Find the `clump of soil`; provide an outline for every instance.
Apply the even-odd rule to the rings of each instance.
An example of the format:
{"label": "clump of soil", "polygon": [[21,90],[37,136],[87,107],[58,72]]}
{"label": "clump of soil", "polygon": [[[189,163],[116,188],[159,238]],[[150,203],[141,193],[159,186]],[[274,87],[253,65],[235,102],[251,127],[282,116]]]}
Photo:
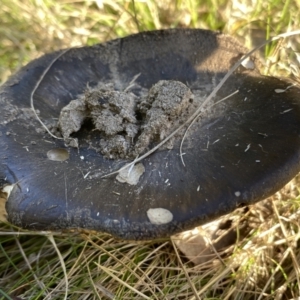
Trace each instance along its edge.
{"label": "clump of soil", "polygon": [[[93,131],[99,132],[99,141],[92,147],[110,159],[127,158],[133,158],[145,152],[150,148],[151,144],[162,140],[175,129],[175,126],[180,125],[180,122],[184,122],[189,114],[189,107],[193,100],[193,94],[189,88],[181,82],[175,81],[169,81],[161,80],[150,88],[147,94],[137,96],[131,92],[127,91],[114,91],[112,85],[101,85],[93,89],[89,88],[86,92],[77,99],[72,101],[61,110],[58,126],[66,142],[70,142],[72,134],[79,131],[87,119],[91,120],[94,126]],[[68,145],[77,146],[74,142]],[[169,143],[168,147],[173,147]]]}

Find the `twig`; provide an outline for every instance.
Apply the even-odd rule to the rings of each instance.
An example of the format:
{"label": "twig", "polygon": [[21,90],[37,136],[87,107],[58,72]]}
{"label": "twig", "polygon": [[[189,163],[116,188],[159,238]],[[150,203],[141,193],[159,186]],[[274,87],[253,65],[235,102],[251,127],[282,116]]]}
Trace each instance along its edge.
{"label": "twig", "polygon": [[[51,234],[47,236],[47,237],[52,244],[57,254],[62,267],[65,279],[65,294],[63,300],[67,300],[68,294],[69,285],[67,273],[66,268],[63,257],[62,256],[60,251],[57,246],[53,236],[52,234]],[[49,297],[53,292],[53,290],[50,294],[45,297],[45,300],[49,298]]]}
{"label": "twig", "polygon": [[188,273],[180,257],[178,252],[177,247],[174,242],[173,238],[171,238],[172,245],[178,260],[181,267],[185,274],[185,276],[194,294],[195,299],[200,300],[201,300],[200,296],[199,296],[195,286],[193,282],[192,282]]}
{"label": "twig", "polygon": [[139,291],[133,287],[129,284],[124,281],[120,278],[111,272],[109,268],[103,266],[97,263],[95,263],[99,268],[108,274],[108,275],[121,284],[125,286],[129,289],[137,294],[143,298],[143,299],[150,300],[151,298],[147,296],[143,293]]}
{"label": "twig", "polygon": [[70,48],[66,49],[61,52],[56,56],[55,57],[44,71],[37,82],[36,83],[30,95],[30,105],[36,118],[49,134],[51,136],[56,139],[64,139],[59,137],[58,137],[51,133],[47,126],[46,126],[37,114],[37,113],[34,106],[33,96],[48,72],[54,63],[62,56],[72,49],[75,49],[73,48]]}
{"label": "twig", "polygon": [[278,211],[276,204],[272,201],[273,208],[274,210],[280,225],[283,235],[287,241],[288,248],[290,251],[291,257],[293,261],[294,265],[295,268],[294,268],[297,280],[298,286],[300,285],[300,270],[298,262],[298,259],[294,252],[290,242],[289,241],[289,236],[283,223]]}
{"label": "twig", "polygon": [[32,273],[35,280],[38,285],[42,291],[44,293],[42,294],[47,293],[46,287],[45,287],[44,283],[39,280],[34,271],[23,249],[20,243],[18,238],[15,235],[14,238],[19,249],[28,267]]}
{"label": "twig", "polygon": [[287,259],[290,253],[290,248],[287,248],[281,256],[282,256],[281,260],[278,262],[276,267],[273,271],[272,269],[272,273],[266,283],[264,287],[260,292],[260,294],[257,300],[260,300],[264,298],[265,292],[270,285],[276,274],[282,267],[283,262]]}
{"label": "twig", "polygon": [[135,0],[132,0],[134,15],[134,20],[136,24],[138,31],[141,32],[141,30],[139,22],[137,18],[137,13],[136,9]]}
{"label": "twig", "polygon": [[61,232],[57,232],[43,231],[27,231],[23,232],[15,231],[10,231],[6,232],[4,231],[0,231],[0,236],[20,236],[25,235],[42,236],[46,236],[46,238],[49,234],[54,235],[60,236],[64,236],[65,234]]}
{"label": "twig", "polygon": [[141,74],[142,73],[137,73],[139,74],[136,74],[133,78],[129,83],[129,84],[124,90],[124,92],[126,92],[130,90],[131,88],[135,86],[135,83],[138,78]]}
{"label": "twig", "polygon": [[[182,149],[184,141],[186,137],[187,133],[194,123],[201,115],[201,113],[199,113],[192,121],[186,130],[183,137],[181,141],[180,148],[180,155],[182,163],[185,167],[185,162],[184,164]],[[216,105],[226,100],[234,95],[239,92],[237,89],[236,91],[229,95],[223,98],[212,105],[207,108],[211,108]]]}

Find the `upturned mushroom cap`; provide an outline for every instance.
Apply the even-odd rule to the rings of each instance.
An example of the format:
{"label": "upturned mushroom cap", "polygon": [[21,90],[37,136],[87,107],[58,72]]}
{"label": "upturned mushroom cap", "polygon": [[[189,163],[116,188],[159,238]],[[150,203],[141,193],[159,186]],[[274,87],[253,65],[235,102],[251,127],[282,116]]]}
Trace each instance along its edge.
{"label": "upturned mushroom cap", "polygon": [[[149,239],[167,236],[202,224],[232,211],[237,207],[247,205],[268,197],[278,190],[299,172],[300,162],[300,89],[291,86],[289,81],[259,75],[254,57],[249,64],[240,67],[227,81],[211,104],[237,90],[237,94],[210,108],[200,116],[189,131],[183,146],[185,167],[180,159],[179,148],[182,134],[177,136],[171,147],[163,147],[146,158],[129,172],[102,178],[101,176],[118,169],[131,160],[118,158],[111,159],[94,150],[90,143],[98,143],[99,136],[88,122],[70,136],[78,138],[79,148],[67,146],[66,141],[52,138],[41,125],[30,108],[30,94],[43,72],[59,52],[48,54],[30,63],[7,81],[0,89],[0,186],[14,185],[5,207],[9,221],[17,226],[35,230],[56,230],[74,228],[81,228],[107,232],[119,237],[129,239]],[[41,120],[49,127],[58,121],[61,110],[87,90],[87,86],[96,86],[99,82],[112,83],[116,90],[124,91],[136,75],[136,94],[142,89],[148,90],[161,80],[175,80],[187,85],[194,95],[208,95],[229,69],[247,50],[229,36],[205,30],[177,29],[142,33],[90,47],[71,49],[55,61],[41,82],[34,95],[34,105]]]}

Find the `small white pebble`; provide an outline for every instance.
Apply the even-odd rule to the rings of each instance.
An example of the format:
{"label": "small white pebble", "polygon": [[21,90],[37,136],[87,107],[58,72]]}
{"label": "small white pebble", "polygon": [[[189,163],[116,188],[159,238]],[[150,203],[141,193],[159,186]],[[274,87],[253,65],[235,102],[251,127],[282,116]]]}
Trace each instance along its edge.
{"label": "small white pebble", "polygon": [[66,149],[60,148],[54,148],[56,149],[52,149],[47,152],[47,156],[49,160],[54,161],[59,161],[61,162],[66,160],[69,159],[69,153]]}
{"label": "small white pebble", "polygon": [[132,165],[129,169],[127,168],[124,169],[119,172],[116,178],[119,182],[131,184],[129,185],[136,185],[139,181],[140,178],[145,171],[145,169],[142,163],[139,163],[135,165]]}
{"label": "small white pebble", "polygon": [[80,156],[80,159],[83,160],[84,160],[84,156]]}
{"label": "small white pebble", "polygon": [[239,197],[241,194],[241,192],[239,191],[237,191],[234,193],[236,197]]}
{"label": "small white pebble", "polygon": [[277,93],[283,93],[287,90],[283,89],[275,89],[274,91]]}
{"label": "small white pebble", "polygon": [[150,209],[147,211],[147,215],[151,223],[155,225],[159,225],[166,224],[172,221],[173,219],[173,215],[169,210],[162,208],[153,208],[155,209]]}

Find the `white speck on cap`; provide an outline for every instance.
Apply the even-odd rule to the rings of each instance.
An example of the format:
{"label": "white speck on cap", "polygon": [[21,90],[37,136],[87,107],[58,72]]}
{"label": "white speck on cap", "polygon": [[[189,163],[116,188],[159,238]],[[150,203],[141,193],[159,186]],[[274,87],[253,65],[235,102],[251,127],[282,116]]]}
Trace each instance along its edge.
{"label": "white speck on cap", "polygon": [[241,196],[241,192],[240,191],[236,191],[235,194],[236,198],[237,197]]}
{"label": "white speck on cap", "polygon": [[241,63],[241,65],[247,69],[254,69],[255,67],[254,62],[248,57],[244,59]]}
{"label": "white speck on cap", "polygon": [[66,160],[69,159],[69,153],[66,149],[60,148],[54,148],[56,149],[52,149],[47,152],[47,156],[49,160],[54,161],[61,161],[61,162]]}
{"label": "white speck on cap", "polygon": [[116,178],[119,182],[123,183],[127,183],[131,185],[136,185],[138,182],[140,178],[145,171],[145,169],[142,163],[139,163],[133,166],[134,167],[131,166],[120,171]]}
{"label": "white speck on cap", "polygon": [[147,211],[147,215],[151,223],[155,225],[159,225],[166,224],[172,221],[173,219],[173,215],[169,210],[162,208],[152,208],[154,209],[150,209]]}

